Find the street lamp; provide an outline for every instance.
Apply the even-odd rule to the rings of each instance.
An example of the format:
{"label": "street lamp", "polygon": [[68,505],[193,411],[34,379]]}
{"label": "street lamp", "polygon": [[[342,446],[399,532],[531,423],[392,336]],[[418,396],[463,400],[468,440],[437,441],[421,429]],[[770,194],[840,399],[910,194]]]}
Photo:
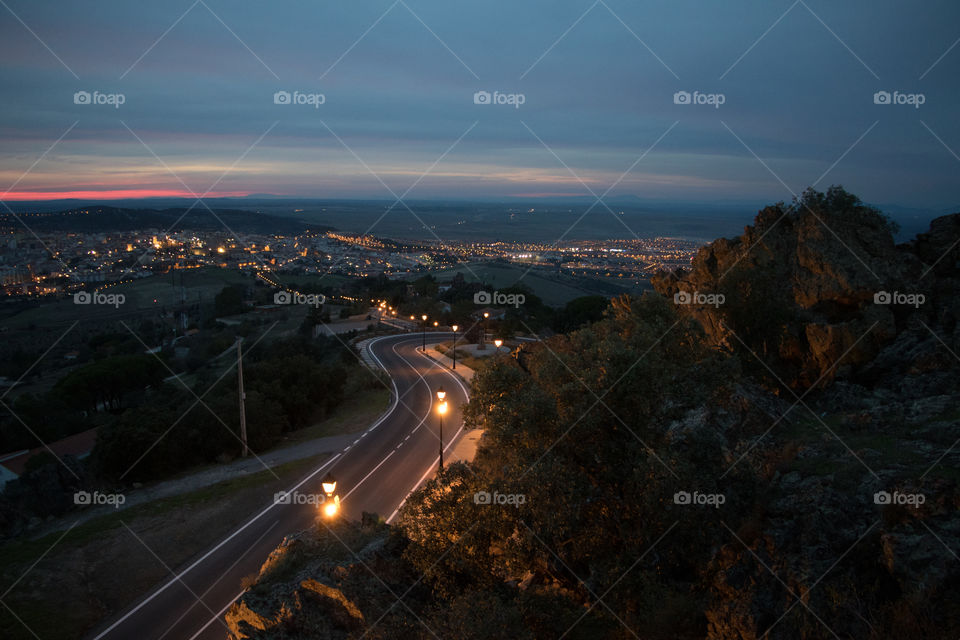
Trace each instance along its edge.
{"label": "street lamp", "polygon": [[487,321],[489,317],[489,313],[484,311],[483,315],[484,319],[483,328],[483,332],[481,336],[480,343],[480,348],[485,349],[485,344],[487,329]]}
{"label": "street lamp", "polygon": [[439,401],[438,407],[439,421],[439,469],[443,470],[443,416],[447,410],[447,403],[444,401],[446,393],[441,385],[437,392],[437,397]]}
{"label": "street lamp", "polygon": [[458,329],[458,325],[452,325],[452,329],[454,334],[453,343],[453,364],[452,369],[455,369],[456,365],[456,341],[457,337],[456,333]]}
{"label": "street lamp", "polygon": [[498,354],[501,346],[503,342],[501,339],[495,339],[494,342],[497,351]]}
{"label": "street lamp", "polygon": [[331,495],[335,492],[336,488],[336,481],[332,475],[329,471],[322,482],[322,487],[325,494]]}
{"label": "street lamp", "polygon": [[339,496],[335,494],[337,484],[332,474],[328,473],[322,481],[322,488],[325,494],[323,506],[323,514],[329,518],[336,516],[340,508],[340,501]]}
{"label": "street lamp", "polygon": [[425,354],[425,338],[426,324],[428,317],[425,313],[420,317],[422,317],[423,325],[422,330],[423,328],[422,337],[422,350]]}

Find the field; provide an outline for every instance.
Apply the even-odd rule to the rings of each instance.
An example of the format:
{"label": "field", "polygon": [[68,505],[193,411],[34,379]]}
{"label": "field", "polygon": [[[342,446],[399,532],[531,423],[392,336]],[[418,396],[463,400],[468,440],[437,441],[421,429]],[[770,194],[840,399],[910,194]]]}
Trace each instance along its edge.
{"label": "field", "polygon": [[[253,279],[235,270],[219,269],[180,270],[172,274],[159,275],[135,281],[97,289],[105,294],[121,294],[125,297],[122,305],[75,304],[72,296],[58,300],[46,299],[41,303],[25,305],[5,305],[0,312],[0,320],[8,331],[22,329],[68,327],[75,321],[82,323],[120,320],[162,310],[180,304],[182,298],[189,304],[210,305],[223,287],[232,284],[253,285]],[[92,291],[96,288],[92,283],[86,291]]]}
{"label": "field", "polygon": [[533,269],[528,272],[526,268],[520,265],[483,263],[470,263],[447,269],[431,272],[439,279],[448,279],[460,272],[467,281],[485,281],[499,290],[520,283],[530,287],[545,304],[552,306],[562,306],[575,298],[591,295],[614,295],[631,291],[635,293],[640,291],[634,284],[631,288],[626,282],[623,286],[608,279],[599,279],[563,274],[547,273],[542,269]]}

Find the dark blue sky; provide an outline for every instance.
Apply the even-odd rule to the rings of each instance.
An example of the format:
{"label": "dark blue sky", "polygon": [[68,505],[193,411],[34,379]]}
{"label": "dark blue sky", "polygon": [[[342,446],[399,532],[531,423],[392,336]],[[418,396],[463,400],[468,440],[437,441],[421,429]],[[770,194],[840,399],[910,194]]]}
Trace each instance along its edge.
{"label": "dark blue sky", "polygon": [[[870,202],[942,208],[960,204],[960,124],[956,118],[960,69],[960,6],[954,1],[742,1],[628,0],[448,2],[417,0],[358,2],[297,1],[45,2],[0,1],[0,139],[0,193],[7,198],[184,194],[230,195],[264,193],[302,196],[383,198],[496,197],[527,195],[631,195],[682,202],[782,200],[810,185],[840,183]],[[284,91],[305,104],[284,104]]]}

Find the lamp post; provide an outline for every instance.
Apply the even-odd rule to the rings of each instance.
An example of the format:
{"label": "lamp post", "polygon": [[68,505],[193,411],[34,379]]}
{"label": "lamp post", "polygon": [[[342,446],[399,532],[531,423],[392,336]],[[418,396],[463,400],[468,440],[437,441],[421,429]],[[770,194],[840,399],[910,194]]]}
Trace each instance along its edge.
{"label": "lamp post", "polygon": [[452,356],[453,362],[452,369],[455,369],[456,365],[456,344],[458,325],[452,325],[452,329],[454,334],[453,343],[453,347]]}
{"label": "lamp post", "polygon": [[489,317],[489,313],[484,311],[483,316],[484,319],[483,324],[482,333],[480,337],[478,349],[484,350],[487,330],[487,321]]}
{"label": "lamp post", "polygon": [[426,314],[421,315],[423,323],[422,332],[422,350],[425,354],[425,338],[426,324],[428,317]]}
{"label": "lamp post", "polygon": [[495,338],[494,343],[498,354],[500,352],[500,348],[503,342],[501,339],[496,339]]}
{"label": "lamp post", "polygon": [[446,393],[441,385],[437,392],[437,397],[439,401],[438,407],[439,421],[439,438],[440,442],[439,447],[439,470],[443,470],[443,436],[442,432],[443,424],[443,416],[447,410],[447,403],[444,401]]}

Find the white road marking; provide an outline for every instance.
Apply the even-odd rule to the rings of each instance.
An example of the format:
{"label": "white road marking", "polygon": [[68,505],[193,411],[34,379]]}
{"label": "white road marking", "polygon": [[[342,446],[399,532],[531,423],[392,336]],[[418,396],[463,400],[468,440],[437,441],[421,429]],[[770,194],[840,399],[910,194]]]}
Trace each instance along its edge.
{"label": "white road marking", "polygon": [[383,458],[380,463],[369,472],[346,494],[341,499],[341,504],[345,502],[348,497],[358,488],[390,458],[396,451],[396,450],[390,452],[387,456]]}
{"label": "white road marking", "polygon": [[[173,584],[181,581],[186,574],[261,517],[275,507],[277,503],[272,502],[269,506],[241,526],[185,569],[147,597],[122,617],[115,621],[112,625],[95,637],[95,640],[103,637]],[[335,456],[319,467],[293,487],[287,493],[294,491],[307,482],[335,461],[340,458],[342,454],[336,454]]]}
{"label": "white road marking", "polygon": [[[202,557],[193,563],[178,576],[163,586],[99,635],[93,640],[99,640],[174,582],[185,574],[275,505],[272,505],[256,516]],[[393,389],[393,401],[390,408],[368,429],[363,433],[361,437],[371,432],[381,425],[395,410],[399,403],[399,395],[395,380],[390,376]],[[439,461],[439,456],[437,456],[420,479],[401,501],[386,522],[389,524],[403,506],[410,494],[417,490]],[[424,378],[411,363],[396,352],[396,344],[392,349],[396,355],[415,371],[427,387],[431,398],[430,409],[418,425],[405,437],[404,442],[424,424],[432,409],[432,391]],[[233,598],[194,635],[188,640],[194,640],[244,594],[245,589]],[[338,459],[358,442],[359,438],[353,444],[345,448],[342,454],[338,454],[287,492],[294,491],[331,463]],[[367,345],[368,353],[385,372],[386,368],[370,347],[374,343],[395,336],[386,336],[369,341]],[[385,462],[396,450],[389,454],[348,493],[344,496],[343,501]],[[465,397],[469,400],[469,393],[459,377],[451,371],[441,367],[462,389]],[[454,444],[463,430],[462,424],[444,449],[444,453]],[[421,353],[421,357],[429,358]]]}

